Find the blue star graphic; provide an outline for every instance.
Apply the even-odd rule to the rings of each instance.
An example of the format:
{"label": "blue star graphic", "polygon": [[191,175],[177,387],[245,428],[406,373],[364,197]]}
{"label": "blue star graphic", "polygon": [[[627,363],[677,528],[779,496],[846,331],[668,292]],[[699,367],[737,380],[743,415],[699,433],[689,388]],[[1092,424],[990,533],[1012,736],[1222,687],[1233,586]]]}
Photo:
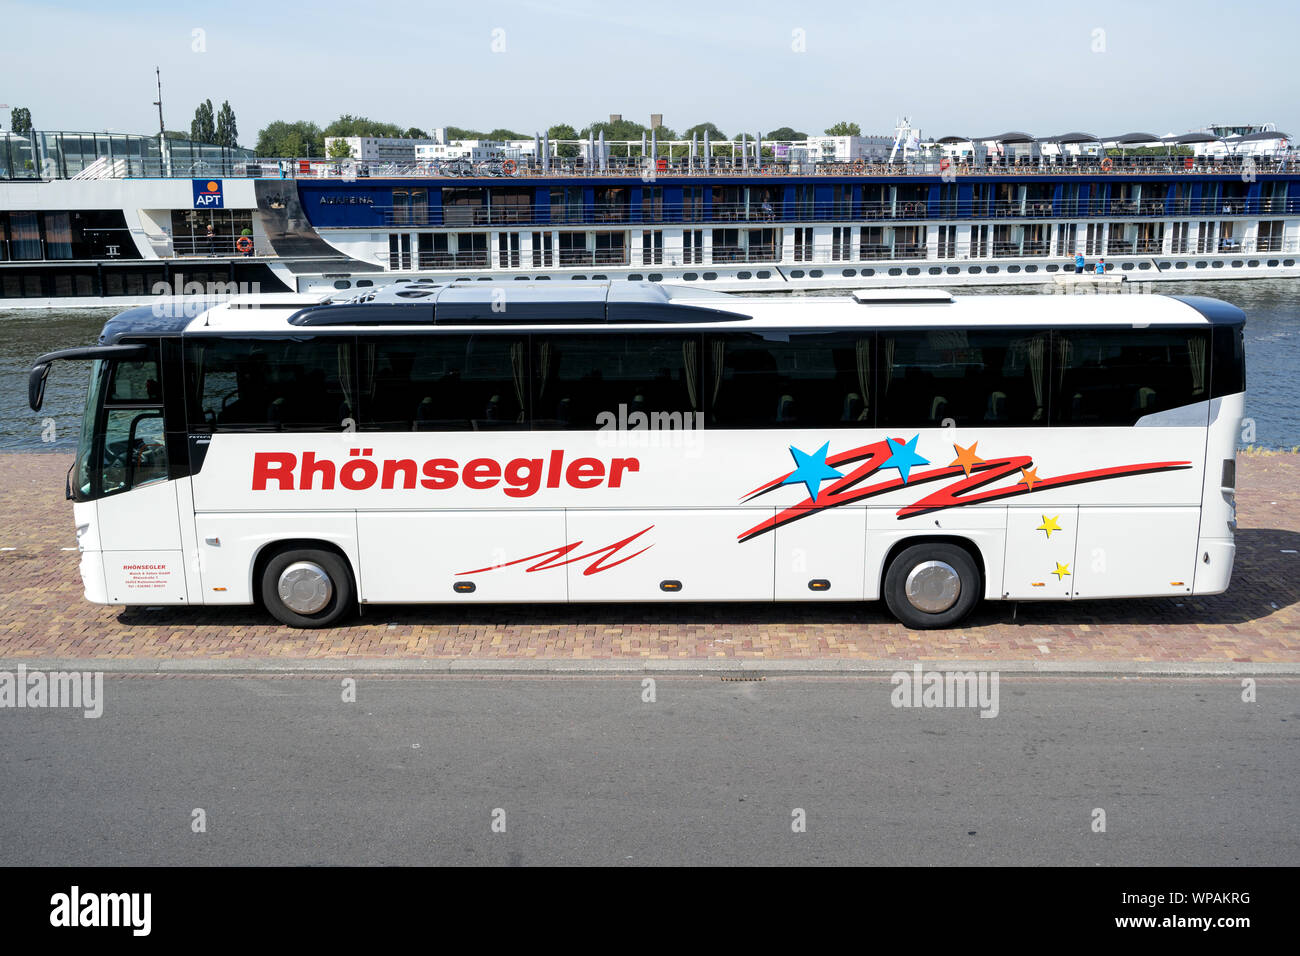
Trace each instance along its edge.
{"label": "blue star graphic", "polygon": [[905,485],[908,480],[910,468],[915,465],[929,464],[930,462],[917,454],[915,448],[919,435],[904,444],[901,440],[887,439],[892,452],[891,457],[880,466],[881,469],[890,468],[897,468]]}
{"label": "blue star graphic", "polygon": [[804,483],[810,497],[815,504],[819,491],[820,482],[834,478],[842,478],[843,474],[826,463],[829,441],[815,453],[810,455],[790,446],[790,450],[797,467],[782,483],[782,485]]}

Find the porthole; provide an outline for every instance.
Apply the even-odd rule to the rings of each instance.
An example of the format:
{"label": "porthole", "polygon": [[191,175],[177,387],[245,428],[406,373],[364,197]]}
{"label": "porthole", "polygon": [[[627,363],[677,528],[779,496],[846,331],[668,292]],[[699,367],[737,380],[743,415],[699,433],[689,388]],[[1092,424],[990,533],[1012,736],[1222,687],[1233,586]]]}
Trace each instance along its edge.
{"label": "porthole", "polygon": [[893,276],[902,276],[902,268],[890,268],[888,271],[888,275]]}
{"label": "porthole", "polygon": [[941,275],[943,271],[941,267],[930,267],[928,270],[928,274],[933,275]]}
{"label": "porthole", "polygon": [[797,270],[791,270],[790,275],[791,278],[804,278],[805,274],[804,270],[795,269]]}
{"label": "porthole", "polygon": [[1216,260],[1211,263],[1212,268],[1218,269],[1223,268],[1224,264],[1222,261]]}
{"label": "porthole", "polygon": [[857,273],[855,269],[842,269],[842,277],[854,277]]}
{"label": "porthole", "polygon": [[551,277],[548,275],[543,275],[536,277],[536,281],[550,281]]}
{"label": "porthole", "polygon": [[1158,267],[1162,270],[1166,270],[1171,267],[1171,263],[1167,262],[1161,262]]}
{"label": "porthole", "polygon": [[1285,259],[1282,264],[1285,267],[1291,267],[1295,265],[1295,259]]}
{"label": "porthole", "polygon": [[812,278],[819,278],[823,277],[823,271],[819,269],[815,269],[810,271],[809,276]]}
{"label": "porthole", "polygon": [[587,277],[584,275],[574,275],[570,277],[572,281],[584,281]]}
{"label": "porthole", "polygon": [[1259,260],[1252,259],[1247,261],[1247,266],[1251,268],[1257,268],[1260,264]]}
{"label": "porthole", "polygon": [[707,272],[703,274],[703,278],[707,281],[712,281],[718,279],[718,274],[715,272]]}
{"label": "porthole", "polygon": [[960,267],[953,266],[949,266],[945,270],[947,274],[952,275],[956,275],[960,274]]}
{"label": "porthole", "polygon": [[661,282],[663,279],[663,275],[658,273],[651,273],[648,278],[650,282]]}
{"label": "porthole", "polygon": [[494,281],[492,277],[488,276],[481,276],[477,277],[476,281],[480,281],[487,282]]}
{"label": "porthole", "polygon": [[529,276],[515,276],[513,281],[529,281]]}
{"label": "porthole", "polygon": [[1130,271],[1134,269],[1134,263],[1130,262],[1126,262],[1121,265],[1121,269],[1125,271]]}
{"label": "porthole", "polygon": [[1052,273],[1058,272],[1060,268],[1057,264],[1050,264],[1045,267],[1045,271]]}
{"label": "porthole", "polygon": [[1153,267],[1150,262],[1144,262],[1146,261],[1138,263],[1137,268],[1140,270],[1149,270]]}
{"label": "porthole", "polygon": [[592,278],[593,281],[608,281],[608,276],[601,274],[593,275]]}
{"label": "porthole", "polygon": [[968,274],[978,274],[982,272],[982,267],[978,266],[972,266],[968,267]]}
{"label": "porthole", "polygon": [[473,280],[469,277],[459,277],[453,281],[457,282],[469,282]]}
{"label": "porthole", "polygon": [[1024,267],[1024,271],[1027,273],[1036,273],[1038,270],[1038,266],[1033,264],[1029,264]]}
{"label": "porthole", "polygon": [[1234,268],[1240,268],[1244,265],[1242,260],[1233,260],[1230,265]]}
{"label": "porthole", "polygon": [[756,278],[761,279],[767,279],[771,278],[771,272],[767,270],[763,270],[756,273]]}
{"label": "porthole", "polygon": [[1208,267],[1208,263],[1205,261],[1197,261],[1195,264],[1195,268],[1200,269],[1204,269]]}
{"label": "porthole", "polygon": [[347,289],[351,287],[351,282],[348,280],[339,279],[334,281],[333,286],[336,289]]}
{"label": "porthole", "polygon": [[366,279],[360,279],[362,280],[357,280],[356,285],[358,288],[367,287],[373,287],[373,281]]}
{"label": "porthole", "polygon": [[752,274],[748,271],[741,271],[736,274],[736,278],[742,280],[747,280],[752,278]]}
{"label": "porthole", "polygon": [[920,267],[909,267],[906,271],[909,276],[916,276],[920,274]]}
{"label": "porthole", "polygon": [[994,265],[987,267],[987,273],[990,274],[998,273],[1000,271],[1000,267]]}
{"label": "porthole", "polygon": [[1018,265],[1011,265],[1007,267],[1008,274],[1013,274],[1021,272],[1021,267]]}
{"label": "porthole", "polygon": [[641,274],[629,274],[627,277],[628,281],[644,281],[644,276]]}
{"label": "porthole", "polygon": [[699,277],[697,273],[691,272],[689,273],[685,273],[682,277],[684,281],[696,281]]}
{"label": "porthole", "polygon": [[1275,259],[1271,259],[1266,262],[1269,267],[1277,267],[1279,264],[1279,260]]}
{"label": "porthole", "polygon": [[870,277],[875,275],[875,270],[872,268],[865,268],[861,270],[860,275],[863,277]]}
{"label": "porthole", "polygon": [[1184,261],[1176,262],[1174,268],[1178,270],[1183,270],[1188,268],[1189,266],[1188,262]]}

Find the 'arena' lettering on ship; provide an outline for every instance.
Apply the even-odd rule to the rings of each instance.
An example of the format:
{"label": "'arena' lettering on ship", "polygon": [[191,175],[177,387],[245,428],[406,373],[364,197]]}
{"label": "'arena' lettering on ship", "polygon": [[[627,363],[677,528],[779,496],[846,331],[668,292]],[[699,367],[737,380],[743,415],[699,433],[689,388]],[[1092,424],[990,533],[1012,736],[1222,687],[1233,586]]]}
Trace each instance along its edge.
{"label": "'arena' lettering on ship", "polygon": [[253,465],[252,490],[334,490],[338,488],[351,491],[409,489],[447,490],[460,484],[471,490],[487,490],[503,485],[504,494],[517,499],[533,496],[544,486],[553,490],[564,485],[582,490],[604,485],[619,489],[626,475],[641,470],[638,458],[613,458],[608,461],[582,456],[566,463],[563,449],[552,449],[546,458],[516,458],[504,463],[490,458],[474,458],[463,465],[451,458],[434,458],[419,462],[411,458],[373,460],[373,448],[353,448],[348,459],[340,463],[308,451],[299,455],[288,452],[255,452]]}

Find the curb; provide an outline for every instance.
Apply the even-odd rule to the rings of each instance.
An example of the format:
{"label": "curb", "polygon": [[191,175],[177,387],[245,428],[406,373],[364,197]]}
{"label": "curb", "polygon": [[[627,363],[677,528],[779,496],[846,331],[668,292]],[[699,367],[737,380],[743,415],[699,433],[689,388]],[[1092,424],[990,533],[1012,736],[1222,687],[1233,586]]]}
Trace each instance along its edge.
{"label": "curb", "polygon": [[1100,662],[1096,661],[970,660],[704,659],[583,659],[549,658],[520,659],[414,658],[400,660],[377,658],[210,660],[79,658],[0,658],[0,670],[14,670],[21,664],[29,671],[96,671],[125,674],[249,675],[384,674],[543,675],[738,674],[810,676],[884,675],[920,666],[926,671],[984,671],[1047,676],[1174,677],[1300,675],[1300,662]]}

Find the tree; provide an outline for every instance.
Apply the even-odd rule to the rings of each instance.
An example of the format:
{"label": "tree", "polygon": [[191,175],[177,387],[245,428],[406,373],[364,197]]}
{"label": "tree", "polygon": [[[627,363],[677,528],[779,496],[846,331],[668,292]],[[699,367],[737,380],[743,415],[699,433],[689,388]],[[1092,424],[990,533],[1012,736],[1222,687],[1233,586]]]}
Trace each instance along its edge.
{"label": "tree", "polygon": [[199,105],[196,109],[194,118],[191,124],[190,139],[197,142],[213,144],[216,140],[215,116],[212,102],[209,98]]}
{"label": "tree", "polygon": [[[558,124],[548,128],[547,135],[550,140],[575,140],[579,138],[578,131],[568,124]],[[558,156],[562,158],[572,158],[577,156],[579,151],[577,146],[569,144],[557,146]]]}
{"label": "tree", "polygon": [[497,128],[486,134],[485,138],[492,141],[501,142],[513,140],[521,140],[529,138],[523,134],[504,128]]}
{"label": "tree", "polygon": [[452,126],[446,127],[446,133],[448,140],[478,140],[487,138],[487,134],[480,131]]}
{"label": "tree", "polygon": [[397,125],[370,120],[365,117],[355,117],[350,114],[344,114],[325,128],[322,135],[331,137],[404,138],[405,130]]}
{"label": "tree", "polygon": [[335,139],[327,146],[327,156],[331,159],[349,159],[352,155],[351,147],[347,141],[343,139]]}
{"label": "tree", "polygon": [[215,130],[215,144],[227,148],[236,148],[238,144],[238,133],[236,117],[233,110],[228,101],[223,101],[222,107],[216,119]]}
{"label": "tree", "polygon": [[710,122],[705,122],[688,128],[683,134],[682,138],[691,140],[697,133],[702,141],[705,132],[708,132],[711,142],[726,141],[728,138],[725,133],[719,129],[716,125]]}
{"label": "tree", "polygon": [[412,127],[407,129],[404,135],[405,138],[416,139],[426,139],[430,138],[428,133],[420,128]]}
{"label": "tree", "polygon": [[842,121],[825,130],[825,134],[829,136],[861,136],[861,131],[860,126],[854,122]]}
{"label": "tree", "polygon": [[765,136],[765,140],[776,141],[791,141],[806,140],[808,137],[806,133],[797,131],[792,128],[787,126],[772,131]]}
{"label": "tree", "polygon": [[11,113],[11,118],[12,132],[16,134],[25,135],[31,133],[33,129],[30,109],[23,107],[14,107]]}
{"label": "tree", "polygon": [[274,121],[259,132],[255,152],[260,157],[273,157],[324,156],[323,132],[316,124],[309,121],[298,121],[294,122]]}

